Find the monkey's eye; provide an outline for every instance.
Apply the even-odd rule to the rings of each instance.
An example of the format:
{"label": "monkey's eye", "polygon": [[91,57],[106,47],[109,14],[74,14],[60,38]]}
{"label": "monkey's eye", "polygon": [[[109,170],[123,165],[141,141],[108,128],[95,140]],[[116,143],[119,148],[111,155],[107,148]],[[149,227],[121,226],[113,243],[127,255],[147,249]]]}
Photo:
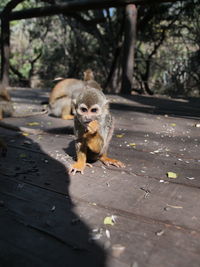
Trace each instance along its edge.
{"label": "monkey's eye", "polygon": [[92,108],[91,111],[93,113],[95,113],[99,110],[96,108]]}
{"label": "monkey's eye", "polygon": [[87,108],[83,107],[81,107],[81,112],[85,113],[86,111],[87,113]]}

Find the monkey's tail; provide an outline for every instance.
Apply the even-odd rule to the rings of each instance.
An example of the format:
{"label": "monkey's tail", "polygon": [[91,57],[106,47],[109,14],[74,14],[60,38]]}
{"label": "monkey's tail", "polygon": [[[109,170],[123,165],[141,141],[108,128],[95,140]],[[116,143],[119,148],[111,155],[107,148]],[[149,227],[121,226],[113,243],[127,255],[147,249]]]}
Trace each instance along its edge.
{"label": "monkey's tail", "polygon": [[19,114],[13,114],[12,117],[17,118],[29,117],[39,115],[47,114],[49,111],[48,109],[44,109],[44,110],[36,112],[35,112],[28,114],[24,114],[26,115],[22,114],[21,115]]}
{"label": "monkey's tail", "polygon": [[63,80],[67,78],[60,77],[56,77],[53,81],[54,82],[58,82]]}
{"label": "monkey's tail", "polygon": [[20,132],[25,132],[29,134],[36,134],[36,135],[40,134],[44,134],[44,131],[43,131],[39,129],[35,129],[26,127],[22,127],[16,126],[12,124],[7,123],[0,121],[0,127],[10,130]]}

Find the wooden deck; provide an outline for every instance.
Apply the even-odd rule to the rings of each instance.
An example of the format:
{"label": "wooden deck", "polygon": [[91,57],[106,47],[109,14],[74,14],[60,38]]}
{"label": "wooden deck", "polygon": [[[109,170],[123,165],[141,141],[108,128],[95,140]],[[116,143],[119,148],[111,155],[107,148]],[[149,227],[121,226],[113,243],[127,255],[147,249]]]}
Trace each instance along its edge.
{"label": "wooden deck", "polygon": [[[47,114],[22,118],[8,118],[4,121],[17,125],[42,129],[46,132],[42,135],[22,135],[16,132],[0,128],[0,132],[8,144],[8,153],[6,158],[0,158],[0,267],[7,267],[56,267],[77,267],[81,266],[94,267],[172,267],[176,266],[187,267],[200,267],[200,128],[196,127],[199,122],[200,114],[200,100],[176,100],[165,98],[134,96],[128,99],[117,96],[109,96],[111,103],[111,109],[116,119],[115,132],[110,145],[110,155],[126,163],[126,168],[105,167],[99,162],[94,163],[92,168],[87,168],[84,175],[77,174],[73,176],[67,175],[67,167],[73,162],[74,150],[73,122],[51,117]],[[39,90],[20,89],[10,92],[17,105],[16,112],[25,114],[40,108],[41,101],[47,99],[48,93]],[[105,217],[112,217],[114,225],[104,224]],[[177,178],[167,178],[167,172],[173,172],[177,174]],[[33,122],[32,126],[26,125]]]}

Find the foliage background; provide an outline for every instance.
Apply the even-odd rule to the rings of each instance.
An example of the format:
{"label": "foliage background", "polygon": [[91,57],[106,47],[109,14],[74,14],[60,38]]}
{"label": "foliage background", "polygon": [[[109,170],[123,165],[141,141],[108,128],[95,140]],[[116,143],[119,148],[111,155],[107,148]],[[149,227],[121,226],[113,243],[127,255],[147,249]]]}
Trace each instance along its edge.
{"label": "foliage background", "polygon": [[[99,10],[76,13],[67,16],[63,15],[15,21],[11,22],[11,84],[14,86],[53,87],[53,80],[57,77],[71,77],[82,78],[83,71],[87,68],[93,68],[96,78],[108,92],[119,93],[118,80],[111,79],[110,73],[114,63],[118,62],[115,66],[119,79],[121,74],[122,46],[124,37],[124,9]],[[133,81],[133,90],[139,93],[156,94],[166,94],[172,96],[200,96],[200,20],[199,16],[200,10],[200,3],[196,0],[183,1],[138,7],[137,34],[137,42],[135,50],[135,61]],[[40,1],[32,0],[22,2],[15,10],[65,3],[64,0],[57,1],[51,0]],[[4,7],[8,0],[3,0],[0,4],[0,10]]]}

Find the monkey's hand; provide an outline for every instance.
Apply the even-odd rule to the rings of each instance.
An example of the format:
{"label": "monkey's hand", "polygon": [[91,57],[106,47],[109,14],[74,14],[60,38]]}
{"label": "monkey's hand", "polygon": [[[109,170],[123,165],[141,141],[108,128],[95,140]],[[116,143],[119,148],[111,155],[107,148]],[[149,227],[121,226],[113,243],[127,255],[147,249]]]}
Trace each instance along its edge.
{"label": "monkey's hand", "polygon": [[92,167],[92,165],[88,163],[80,162],[74,162],[76,163],[72,164],[69,170],[69,174],[70,172],[73,176],[74,175],[78,172],[81,172],[79,173],[84,174],[84,170],[86,166]]}
{"label": "monkey's hand", "polygon": [[94,120],[92,121],[88,124],[87,129],[89,134],[94,134],[98,131],[99,127],[99,124],[97,120]]}
{"label": "monkey's hand", "polygon": [[125,164],[118,160],[110,158],[105,155],[103,155],[100,157],[100,161],[104,163],[106,166],[110,166],[111,165],[115,166],[119,168],[120,166],[120,168],[124,168],[125,166]]}
{"label": "monkey's hand", "polygon": [[82,175],[84,172],[84,171],[86,164],[83,162],[74,162],[76,163],[72,164],[69,170],[69,173],[73,173],[71,174],[74,175],[77,173],[75,172],[80,172]]}

